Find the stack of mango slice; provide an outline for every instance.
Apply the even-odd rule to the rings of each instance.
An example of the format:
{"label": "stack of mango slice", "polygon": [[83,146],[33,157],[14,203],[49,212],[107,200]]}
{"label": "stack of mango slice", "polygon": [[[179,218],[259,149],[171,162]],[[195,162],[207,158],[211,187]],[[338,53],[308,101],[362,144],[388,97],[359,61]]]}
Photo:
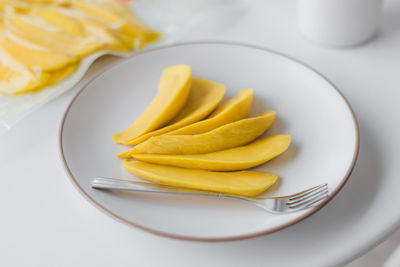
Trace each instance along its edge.
{"label": "stack of mango slice", "polygon": [[82,58],[101,50],[125,52],[141,48],[155,41],[161,36],[157,33],[144,25],[136,18],[129,8],[114,0],[0,0],[0,93],[6,95],[15,95],[39,90],[48,85],[54,84],[74,72]]}
{"label": "stack of mango slice", "polygon": [[275,119],[275,111],[268,110],[253,117],[248,117],[252,105],[253,95],[253,89],[242,89],[238,94],[219,105],[225,93],[225,85],[201,78],[192,78],[192,71],[189,65],[175,65],[165,69],[162,74],[157,95],[146,109],[136,121],[126,129],[113,135],[114,143],[128,145],[136,145],[129,149],[116,155],[125,159],[123,163],[127,170],[137,176],[150,181],[166,185],[190,188],[250,196],[254,196],[263,192],[275,183],[279,177],[275,174],[252,171],[242,171],[264,163],[276,157],[286,151],[290,144],[290,135],[275,135],[259,138],[264,132],[270,128]]}

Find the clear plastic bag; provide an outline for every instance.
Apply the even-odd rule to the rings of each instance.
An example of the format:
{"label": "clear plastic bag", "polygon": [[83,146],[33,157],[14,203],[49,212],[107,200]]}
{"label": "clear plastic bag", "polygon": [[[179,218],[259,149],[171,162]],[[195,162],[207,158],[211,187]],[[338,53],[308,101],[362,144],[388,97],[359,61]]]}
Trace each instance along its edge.
{"label": "clear plastic bag", "polygon": [[26,116],[48,102],[75,86],[80,81],[94,61],[105,54],[111,54],[119,56],[125,56],[127,55],[104,51],[102,52],[98,52],[83,59],[75,72],[68,77],[53,85],[36,92],[18,95],[16,96],[4,96],[0,94],[0,135],[10,129],[14,125]]}
{"label": "clear plastic bag", "polygon": [[[144,50],[154,47],[178,42],[184,39],[195,39],[207,32],[207,36],[216,35],[238,22],[247,9],[247,1],[241,0],[137,0],[129,5],[134,12],[144,23],[163,34],[163,38],[157,42],[148,46]],[[100,51],[85,58],[81,61],[78,68],[73,74],[51,86],[49,86],[37,92],[29,93],[16,96],[8,96],[0,95],[0,135],[8,130],[20,120],[46,103],[57,97],[73,87],[80,81],[94,61],[105,54],[117,55],[122,57],[130,55],[107,51]]]}

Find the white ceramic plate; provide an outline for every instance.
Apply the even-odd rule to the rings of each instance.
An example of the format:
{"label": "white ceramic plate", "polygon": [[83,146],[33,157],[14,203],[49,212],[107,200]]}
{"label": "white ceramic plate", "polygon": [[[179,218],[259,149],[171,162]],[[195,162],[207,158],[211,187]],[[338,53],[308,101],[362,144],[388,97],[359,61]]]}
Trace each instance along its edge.
{"label": "white ceramic plate", "polygon": [[[76,186],[93,204],[113,217],[131,225],[159,234],[171,237],[194,240],[229,240],[246,238],[269,233],[285,228],[309,216],[330,200],[341,188],[349,177],[357,158],[359,142],[357,122],[350,106],[338,90],[326,79],[308,67],[281,54],[253,46],[216,42],[204,42],[175,45],[151,50],[130,58],[104,72],[79,92],[66,111],[60,130],[60,143],[61,157],[67,172]],[[322,183],[329,183],[330,196],[321,206],[304,211],[283,215],[270,214],[250,204],[229,200],[136,193],[98,191],[90,187],[91,179],[96,176],[137,179],[122,168],[121,160],[115,157],[116,153],[127,148],[113,144],[111,135],[127,127],[137,118],[155,95],[161,71],[168,66],[183,63],[193,66],[193,77],[203,77],[225,84],[227,89],[226,97],[230,97],[243,88],[254,88],[255,98],[252,114],[269,109],[277,110],[277,120],[266,135],[282,133],[292,135],[292,144],[285,154],[255,169],[279,174],[281,183],[264,194],[276,196],[291,194]]]}

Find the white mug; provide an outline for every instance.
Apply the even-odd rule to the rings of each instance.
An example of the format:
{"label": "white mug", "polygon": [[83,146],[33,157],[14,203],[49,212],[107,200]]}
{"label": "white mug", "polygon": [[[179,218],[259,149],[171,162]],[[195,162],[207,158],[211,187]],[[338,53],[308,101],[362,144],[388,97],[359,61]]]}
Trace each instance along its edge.
{"label": "white mug", "polygon": [[298,21],[301,32],[309,39],[320,44],[329,46],[342,47],[358,45],[372,39],[377,30],[382,4],[382,0],[298,0]]}

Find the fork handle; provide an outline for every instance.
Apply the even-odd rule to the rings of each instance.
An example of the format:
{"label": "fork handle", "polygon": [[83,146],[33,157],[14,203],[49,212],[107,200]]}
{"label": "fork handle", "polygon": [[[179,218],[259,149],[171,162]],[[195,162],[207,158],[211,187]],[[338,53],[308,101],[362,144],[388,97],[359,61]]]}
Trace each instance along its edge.
{"label": "fork handle", "polygon": [[239,200],[252,201],[252,199],[242,196],[202,190],[191,189],[181,188],[151,183],[134,181],[130,181],[112,178],[96,177],[92,182],[91,187],[97,189],[122,190],[142,192],[155,193],[168,194],[181,195],[200,196],[220,198],[228,198],[235,199]]}

